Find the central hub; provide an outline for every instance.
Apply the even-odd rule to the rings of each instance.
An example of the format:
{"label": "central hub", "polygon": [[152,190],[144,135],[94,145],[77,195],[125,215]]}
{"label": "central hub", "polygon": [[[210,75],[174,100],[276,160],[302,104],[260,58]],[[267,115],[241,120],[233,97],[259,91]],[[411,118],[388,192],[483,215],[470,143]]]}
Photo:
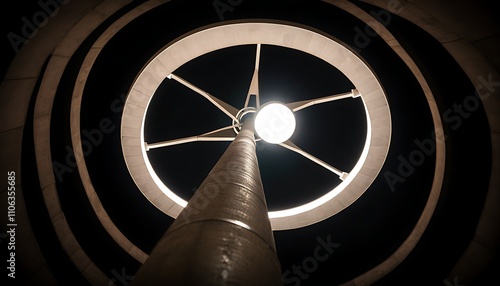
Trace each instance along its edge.
{"label": "central hub", "polygon": [[238,112],[236,116],[236,120],[233,119],[233,129],[236,134],[238,134],[241,129],[242,125],[243,121],[244,123],[244,118],[250,114],[252,114],[256,113],[256,109],[253,107],[245,107]]}
{"label": "central hub", "polygon": [[256,134],[263,140],[272,144],[279,144],[285,142],[293,135],[296,125],[295,117],[292,110],[282,103],[278,102],[270,102],[261,106],[256,113],[254,120],[254,126]]}

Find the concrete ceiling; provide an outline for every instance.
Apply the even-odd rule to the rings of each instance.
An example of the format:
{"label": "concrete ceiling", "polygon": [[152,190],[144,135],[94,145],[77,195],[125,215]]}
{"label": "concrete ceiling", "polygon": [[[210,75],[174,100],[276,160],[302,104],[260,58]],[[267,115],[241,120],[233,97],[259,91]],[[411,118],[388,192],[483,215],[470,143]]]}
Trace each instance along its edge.
{"label": "concrete ceiling", "polygon": [[[59,3],[54,0],[12,7],[10,17],[3,19],[4,45],[0,91],[0,166],[2,173],[15,172],[16,229],[16,279],[39,285],[126,285],[173,219],[161,212],[144,197],[128,173],[120,147],[120,125],[124,100],[134,80],[147,61],[175,38],[207,25],[218,25],[228,21],[281,21],[309,27],[339,41],[358,55],[374,72],[386,94],[392,117],[392,138],[387,160],[375,181],[357,201],[333,217],[304,228],[274,232],[286,285],[423,285],[483,285],[499,271],[498,249],[500,240],[500,183],[498,178],[500,157],[499,27],[493,1],[293,1],[268,3],[264,1],[67,1]],[[226,145],[203,147],[194,145],[184,150],[207,150],[185,160],[187,170],[196,163],[194,178],[181,179],[186,171],[167,170],[181,190],[196,187],[211,166],[197,163],[215,161]],[[210,64],[223,58],[238,58],[238,53],[227,52],[206,58],[185,68],[184,74],[215,90],[226,81],[216,81],[233,66],[229,63],[213,69],[212,76],[206,81],[198,74],[211,73]],[[268,54],[268,79],[312,83],[323,70],[309,76],[285,72],[294,65],[275,59],[280,51]],[[307,266],[320,241],[332,241],[337,246],[326,261]],[[264,146],[259,152],[264,170],[272,170],[272,161],[285,158],[279,150]],[[321,181],[315,168],[306,182],[297,181],[295,190],[286,189],[298,200],[313,181]],[[9,255],[7,216],[2,216],[1,235],[2,254]],[[308,139],[303,144],[328,157],[330,146],[306,145],[317,141],[308,127]],[[303,118],[305,123],[317,116],[331,116],[335,109],[323,108]],[[322,66],[298,55],[281,51],[302,65]],[[266,178],[271,186],[279,186],[278,174]],[[9,194],[4,187],[0,195],[6,210]],[[271,93],[280,89],[271,82],[265,88]],[[284,193],[267,198],[278,202]],[[294,271],[298,264],[305,272]],[[297,160],[299,168],[307,163]]]}

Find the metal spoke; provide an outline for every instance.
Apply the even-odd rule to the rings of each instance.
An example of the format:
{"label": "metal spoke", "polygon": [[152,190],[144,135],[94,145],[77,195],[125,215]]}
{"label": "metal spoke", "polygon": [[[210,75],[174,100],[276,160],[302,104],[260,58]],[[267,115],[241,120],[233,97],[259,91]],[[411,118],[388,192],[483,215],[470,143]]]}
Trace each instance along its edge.
{"label": "metal spoke", "polygon": [[251,82],[247,97],[245,103],[244,108],[248,107],[248,106],[251,96],[255,96],[256,98],[256,105],[257,109],[260,105],[259,88],[259,68],[260,62],[261,44],[257,44],[256,58],[254,71]]}
{"label": "metal spoke", "polygon": [[344,93],[313,99],[295,102],[286,104],[286,106],[292,110],[294,112],[309,107],[313,105],[329,102],[342,99],[349,98],[356,98],[360,96],[360,94],[356,89],[352,89],[351,92]]}
{"label": "metal spoke", "polygon": [[238,110],[237,109],[221,100],[199,88],[189,82],[178,76],[174,74],[171,74],[166,78],[173,79],[178,82],[196,92],[204,97],[208,100],[227,115],[234,120],[237,121],[236,116],[238,112]]}
{"label": "metal spoke", "polygon": [[172,146],[182,144],[193,142],[203,142],[226,141],[233,141],[236,136],[233,130],[234,126],[229,126],[227,127],[221,128],[213,131],[196,136],[192,136],[178,139],[149,144],[145,142],[146,151],[157,148]]}
{"label": "metal spoke", "polygon": [[345,179],[348,175],[348,173],[342,171],[330,165],[325,162],[306,152],[301,149],[294,144],[289,140],[287,141],[282,143],[279,145],[297,153],[316,163],[321,166],[334,173],[338,175],[341,180],[345,180]]}

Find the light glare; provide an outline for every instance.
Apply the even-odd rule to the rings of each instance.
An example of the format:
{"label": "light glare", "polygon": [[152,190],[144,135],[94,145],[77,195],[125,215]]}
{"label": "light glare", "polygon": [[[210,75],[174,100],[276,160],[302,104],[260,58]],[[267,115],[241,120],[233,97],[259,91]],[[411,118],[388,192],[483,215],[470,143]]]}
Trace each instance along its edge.
{"label": "light glare", "polygon": [[294,115],[292,111],[282,103],[272,102],[262,106],[255,116],[254,125],[257,135],[263,140],[272,144],[279,144],[288,140],[293,134],[295,129],[296,123]]}

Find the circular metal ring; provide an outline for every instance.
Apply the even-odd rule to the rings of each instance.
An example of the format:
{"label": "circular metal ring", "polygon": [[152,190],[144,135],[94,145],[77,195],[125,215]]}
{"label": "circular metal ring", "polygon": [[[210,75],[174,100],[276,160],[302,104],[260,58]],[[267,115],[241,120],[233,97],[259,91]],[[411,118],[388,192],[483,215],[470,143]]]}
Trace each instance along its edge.
{"label": "circular metal ring", "polygon": [[[342,183],[318,199],[300,206],[284,210],[269,212],[272,228],[278,230],[298,228],[316,223],[336,214],[357,200],[368,188],[380,172],[388,152],[392,127],[389,107],[383,89],[372,71],[358,56],[338,42],[311,29],[282,23],[251,23],[246,22],[209,26],[187,35],[168,45],[147,64],[135,81],[125,104],[121,128],[122,148],[129,172],[143,194],[159,209],[170,216],[176,218],[187,203],[164,185],[162,181],[156,174],[149,161],[144,144],[144,123],[149,103],[157,88],[165,78],[178,68],[189,61],[212,51],[239,45],[259,44],[280,46],[305,52],[323,60],[340,70],[353,83],[360,94],[365,107],[367,123],[367,135],[363,151],[357,163]],[[137,162],[137,155],[142,155],[142,162]]]}

